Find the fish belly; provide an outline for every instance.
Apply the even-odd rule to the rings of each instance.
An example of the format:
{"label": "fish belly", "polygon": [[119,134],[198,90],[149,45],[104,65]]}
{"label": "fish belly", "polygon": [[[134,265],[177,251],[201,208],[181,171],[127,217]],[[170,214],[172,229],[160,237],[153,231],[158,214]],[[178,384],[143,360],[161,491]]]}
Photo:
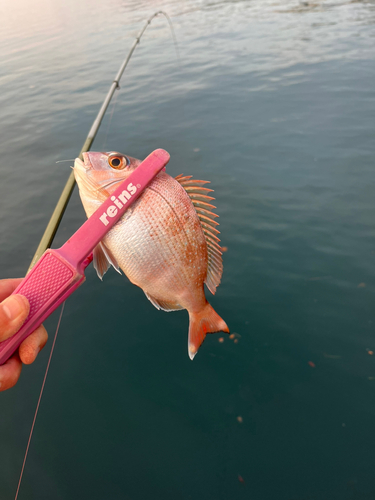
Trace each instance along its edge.
{"label": "fish belly", "polygon": [[146,294],[167,309],[176,309],[185,308],[191,311],[198,310],[206,303],[203,286],[207,273],[207,246],[200,222],[193,205],[185,190],[177,181],[163,171],[154,179],[150,185],[116,225],[105,237],[104,242],[112,252],[119,265],[131,282],[142,288]]}

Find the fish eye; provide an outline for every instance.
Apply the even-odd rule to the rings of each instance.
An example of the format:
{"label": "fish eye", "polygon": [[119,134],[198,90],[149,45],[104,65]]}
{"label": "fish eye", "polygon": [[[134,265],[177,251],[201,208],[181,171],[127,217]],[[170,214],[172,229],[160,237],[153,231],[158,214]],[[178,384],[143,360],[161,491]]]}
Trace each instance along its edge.
{"label": "fish eye", "polygon": [[110,162],[112,167],[117,167],[121,165],[121,160],[118,158],[112,158]]}
{"label": "fish eye", "polygon": [[129,161],[127,157],[123,155],[117,154],[113,154],[108,157],[108,163],[113,169],[120,170],[126,167],[129,163]]}

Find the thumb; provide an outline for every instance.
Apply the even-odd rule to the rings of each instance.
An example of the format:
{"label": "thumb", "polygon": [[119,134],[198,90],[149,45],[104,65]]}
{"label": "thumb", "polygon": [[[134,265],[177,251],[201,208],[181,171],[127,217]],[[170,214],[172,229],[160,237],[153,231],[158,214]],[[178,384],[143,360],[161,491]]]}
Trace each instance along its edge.
{"label": "thumb", "polygon": [[5,299],[0,305],[0,342],[5,340],[15,334],[19,330],[26,319],[29,313],[30,308],[28,300],[24,296],[15,294],[17,295],[12,295]]}

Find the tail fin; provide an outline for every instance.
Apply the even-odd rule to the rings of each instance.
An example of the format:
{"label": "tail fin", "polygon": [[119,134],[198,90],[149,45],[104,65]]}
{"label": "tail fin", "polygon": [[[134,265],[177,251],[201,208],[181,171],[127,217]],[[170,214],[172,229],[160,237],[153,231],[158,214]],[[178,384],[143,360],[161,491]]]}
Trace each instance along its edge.
{"label": "tail fin", "polygon": [[202,310],[197,313],[189,312],[190,325],[189,326],[188,351],[190,359],[193,359],[205,338],[207,333],[212,333],[221,331],[229,333],[228,327],[224,321],[215,311],[207,301],[206,304]]}

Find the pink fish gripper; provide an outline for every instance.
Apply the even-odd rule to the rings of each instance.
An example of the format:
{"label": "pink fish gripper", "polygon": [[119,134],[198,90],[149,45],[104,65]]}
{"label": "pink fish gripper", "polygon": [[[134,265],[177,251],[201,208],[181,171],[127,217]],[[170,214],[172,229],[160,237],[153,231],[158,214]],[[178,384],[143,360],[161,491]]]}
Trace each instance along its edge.
{"label": "pink fish gripper", "polygon": [[5,363],[17,349],[24,339],[29,335],[62,303],[85,281],[84,270],[92,261],[92,251],[105,235],[118,221],[133,202],[141,195],[143,191],[156,175],[166,166],[170,157],[169,153],[162,149],[157,149],[150,154],[124,182],[111,194],[118,198],[130,183],[137,187],[136,192],[119,209],[109,197],[68,240],[60,249],[47,249],[39,260],[13,293],[24,295],[30,303],[30,312],[25,322],[19,331],[8,339],[0,343],[0,365]]}

